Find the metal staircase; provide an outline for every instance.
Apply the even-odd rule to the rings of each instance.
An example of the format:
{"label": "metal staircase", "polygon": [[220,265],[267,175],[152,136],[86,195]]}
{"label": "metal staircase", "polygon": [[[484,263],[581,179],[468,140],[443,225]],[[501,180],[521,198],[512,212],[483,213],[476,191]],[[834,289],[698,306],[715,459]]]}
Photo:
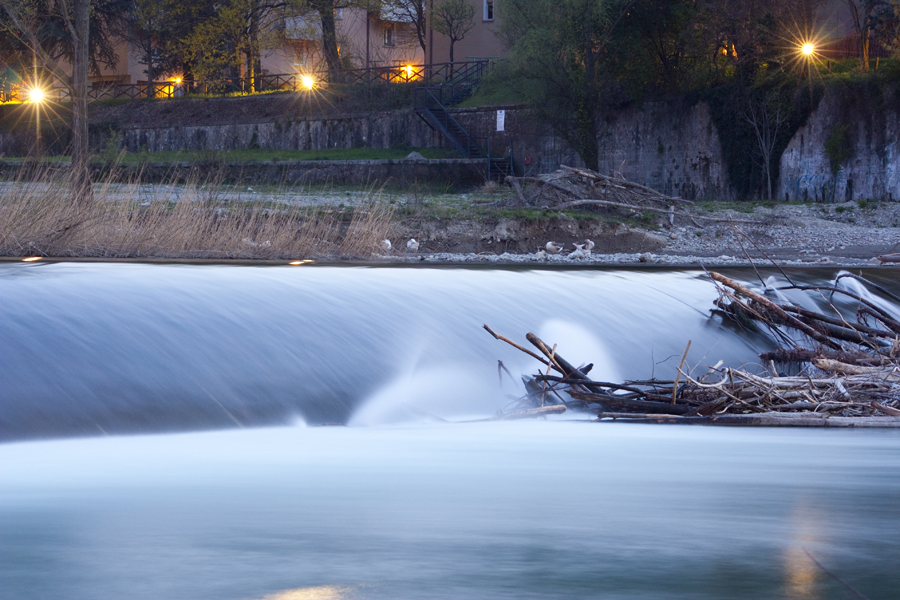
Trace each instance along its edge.
{"label": "metal staircase", "polygon": [[480,158],[488,156],[479,143],[483,138],[474,138],[465,129],[450,113],[436,94],[433,88],[420,87],[415,90],[415,112],[421,118],[432,128],[442,133],[445,138],[464,156],[468,158]]}
{"label": "metal staircase", "polygon": [[487,160],[487,180],[502,179],[511,172],[512,158],[497,158],[491,156],[490,137],[472,137],[466,130],[448,111],[446,107],[457,103],[471,95],[477,82],[481,79],[488,65],[488,61],[477,61],[459,73],[450,81],[435,87],[418,87],[415,91],[415,113],[433,129],[440,132],[465,158],[483,158]]}

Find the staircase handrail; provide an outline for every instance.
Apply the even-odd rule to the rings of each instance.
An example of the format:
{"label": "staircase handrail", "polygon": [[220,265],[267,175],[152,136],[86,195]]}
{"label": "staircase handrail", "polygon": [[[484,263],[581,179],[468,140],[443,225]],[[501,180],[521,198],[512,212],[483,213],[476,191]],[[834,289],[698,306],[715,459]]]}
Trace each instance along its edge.
{"label": "staircase handrail", "polygon": [[[433,92],[441,88],[417,87],[414,94],[416,112],[420,114],[425,113],[433,126],[440,130],[443,135],[465,156],[471,157],[474,139],[466,130],[453,116]],[[459,132],[463,135],[465,139],[459,139],[436,117],[435,112],[441,113],[448,123],[452,123]]]}

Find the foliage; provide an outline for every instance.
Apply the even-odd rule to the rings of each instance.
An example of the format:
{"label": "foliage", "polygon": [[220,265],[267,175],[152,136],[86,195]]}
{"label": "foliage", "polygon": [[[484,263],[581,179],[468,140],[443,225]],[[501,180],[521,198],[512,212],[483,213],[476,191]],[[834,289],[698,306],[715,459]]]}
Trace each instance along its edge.
{"label": "foliage", "polygon": [[612,32],[611,40],[604,55],[605,64],[628,97],[634,99],[641,99],[648,95],[664,94],[694,89],[719,80],[724,76],[728,57],[721,52],[723,43],[711,28],[712,16],[709,9],[701,4],[679,0],[643,0],[632,5]]}
{"label": "foliage", "polygon": [[[127,40],[132,47],[139,51],[138,62],[144,66],[147,82],[158,81],[169,73],[177,72],[180,76],[183,71],[183,61],[176,49],[178,45],[177,33],[183,18],[183,4],[174,0],[133,0],[132,9],[129,15],[129,24]],[[154,97],[154,90],[148,85],[147,97]]]}
{"label": "foliage", "polygon": [[598,137],[603,103],[602,91],[609,80],[599,55],[607,43],[613,28],[629,5],[618,0],[599,1],[593,0],[510,0],[505,6],[504,18],[501,24],[501,37],[510,50],[509,60],[498,69],[497,77],[528,102],[546,122],[574,148],[586,165],[595,169],[598,164]]}
{"label": "foliage", "polygon": [[848,135],[849,125],[845,124],[836,124],[833,128],[825,145],[825,153],[829,160],[832,174],[836,175],[842,166],[852,155],[852,146],[850,145]]}
{"label": "foliage", "polygon": [[[736,78],[701,94],[708,103],[723,151],[730,181],[740,197],[759,197],[769,182],[777,180],[780,168],[780,158],[794,134],[805,122],[823,95],[824,87],[820,85],[811,86],[805,81],[784,75],[761,79],[752,86]],[[761,144],[758,133],[747,113],[753,110],[758,111],[764,107],[769,111],[781,109],[781,122],[776,126],[770,119],[768,145]]]}
{"label": "foliage", "polygon": [[[33,69],[34,59],[30,44],[25,33],[10,16],[10,11],[18,17],[20,26],[31,30],[39,42],[42,50],[56,62],[73,62],[74,48],[71,30],[66,24],[66,17],[59,11],[68,4],[50,0],[0,0],[0,62],[21,71]],[[104,67],[115,67],[117,62],[116,43],[125,30],[125,16],[128,12],[129,0],[91,0],[89,49],[90,69],[95,75]]]}

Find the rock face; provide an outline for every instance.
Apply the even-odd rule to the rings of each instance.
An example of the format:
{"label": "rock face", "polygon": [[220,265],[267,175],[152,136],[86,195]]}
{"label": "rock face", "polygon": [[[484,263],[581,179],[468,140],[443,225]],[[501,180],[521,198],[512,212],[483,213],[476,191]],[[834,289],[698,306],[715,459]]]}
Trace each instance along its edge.
{"label": "rock face", "polygon": [[[900,89],[881,90],[885,97],[879,106],[867,106],[864,101],[852,105],[852,99],[842,98],[835,94],[827,95],[802,127],[795,134],[781,158],[779,194],[781,199],[828,202],[846,202],[865,199],[886,200],[900,200]],[[845,158],[838,166],[836,173],[832,168],[832,158]]]}
{"label": "rock face", "polygon": [[606,174],[621,174],[628,180],[640,183],[668,195],[691,199],[727,199],[732,196],[722,151],[717,132],[705,103],[686,105],[676,102],[657,102],[624,109],[610,118],[600,139],[600,172]]}
{"label": "rock face", "polygon": [[[285,102],[291,98],[275,94],[265,97],[155,102],[156,112],[145,114],[140,103],[106,107],[92,118],[92,143],[97,151],[106,147],[111,130],[122,147],[130,151],[221,151],[250,148],[278,150],[321,150],[341,148],[451,147],[438,132],[432,130],[411,109],[354,114],[301,116]],[[869,92],[830,91],[793,137],[780,161],[780,178],[775,187],[779,199],[839,202],[868,199],[900,201],[900,88],[883,86]],[[675,100],[631,106],[608,116],[599,140],[601,174],[622,174],[626,179],[684,199],[722,200],[734,198],[717,132],[706,104]],[[520,105],[451,109],[452,115],[496,157],[512,156],[518,176],[553,172],[561,165],[583,166],[572,147]],[[25,156],[30,150],[34,128],[22,126],[10,131],[0,129],[0,155]],[[497,110],[505,110],[504,131],[497,131]],[[240,117],[224,121],[219,113]],[[837,155],[839,168],[832,170],[832,161]]]}

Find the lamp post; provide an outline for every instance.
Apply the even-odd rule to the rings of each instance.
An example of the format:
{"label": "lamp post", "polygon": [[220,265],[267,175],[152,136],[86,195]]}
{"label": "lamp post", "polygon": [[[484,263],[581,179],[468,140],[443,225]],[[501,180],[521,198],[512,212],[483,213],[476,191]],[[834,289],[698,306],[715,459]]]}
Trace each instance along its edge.
{"label": "lamp post", "polygon": [[36,129],[36,154],[39,159],[42,154],[42,145],[40,119],[40,105],[44,99],[44,93],[39,87],[34,87],[29,90],[28,95],[29,100],[34,106]]}

